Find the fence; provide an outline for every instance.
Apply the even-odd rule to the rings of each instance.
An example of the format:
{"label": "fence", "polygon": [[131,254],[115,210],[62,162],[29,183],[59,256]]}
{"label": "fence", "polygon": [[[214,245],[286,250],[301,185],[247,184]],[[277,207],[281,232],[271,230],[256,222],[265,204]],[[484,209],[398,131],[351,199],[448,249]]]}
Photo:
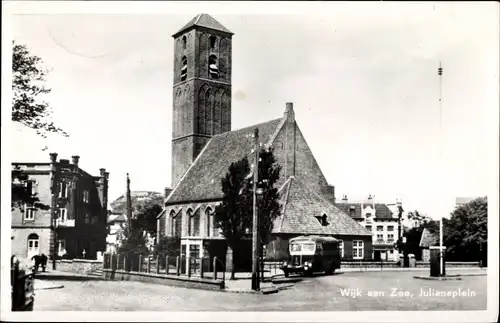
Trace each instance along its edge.
{"label": "fence", "polygon": [[19,263],[20,262],[16,261],[11,264],[11,295],[12,303],[11,305],[12,311],[33,311],[34,303],[34,272],[26,273],[26,271],[19,268]]}
{"label": "fence", "polygon": [[225,280],[224,263],[216,257],[211,258],[205,257],[201,258],[187,257],[183,255],[179,256],[158,256],[154,257],[150,255],[136,254],[104,254],[103,265],[103,269],[119,270],[127,272],[133,272],[151,274],[160,274],[193,277],[219,279]]}

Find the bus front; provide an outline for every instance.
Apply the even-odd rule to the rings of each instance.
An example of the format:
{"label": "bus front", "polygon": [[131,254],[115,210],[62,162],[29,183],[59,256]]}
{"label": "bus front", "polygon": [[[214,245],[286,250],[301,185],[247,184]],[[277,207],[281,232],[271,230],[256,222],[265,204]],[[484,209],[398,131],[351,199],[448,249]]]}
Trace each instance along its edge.
{"label": "bus front", "polygon": [[312,273],[314,263],[314,259],[316,250],[316,242],[309,240],[299,241],[301,240],[290,241],[289,250],[290,257],[288,261],[284,261],[282,265],[282,270],[284,271],[285,277],[288,277],[289,273],[302,273],[307,274]]}

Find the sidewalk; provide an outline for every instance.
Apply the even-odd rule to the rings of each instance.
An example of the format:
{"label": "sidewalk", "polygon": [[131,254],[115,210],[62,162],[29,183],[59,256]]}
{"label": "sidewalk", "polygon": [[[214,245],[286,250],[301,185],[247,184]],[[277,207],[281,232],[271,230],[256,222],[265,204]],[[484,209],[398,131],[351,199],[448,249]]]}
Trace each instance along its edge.
{"label": "sidewalk", "polygon": [[[363,272],[370,271],[370,272],[385,271],[430,271],[430,267],[409,267],[405,268],[395,267],[397,268],[391,267],[376,267],[366,268],[360,267],[356,268],[341,268],[337,271],[340,273],[347,272]],[[446,272],[460,272],[460,273],[468,271],[472,273],[482,273],[486,274],[488,268],[470,267],[446,267]]]}
{"label": "sidewalk", "polygon": [[71,272],[56,270],[48,270],[48,268],[45,272],[39,271],[35,274],[35,279],[40,280],[95,280],[102,280],[102,278],[79,273]]}

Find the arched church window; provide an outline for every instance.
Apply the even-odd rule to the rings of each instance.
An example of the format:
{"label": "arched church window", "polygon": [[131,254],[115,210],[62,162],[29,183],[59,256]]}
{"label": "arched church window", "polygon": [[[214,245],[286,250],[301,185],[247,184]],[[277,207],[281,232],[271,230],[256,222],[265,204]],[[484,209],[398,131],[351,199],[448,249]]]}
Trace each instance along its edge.
{"label": "arched church window", "polygon": [[193,236],[200,236],[200,210],[198,209],[194,214],[192,217],[193,219]]}
{"label": "arched church window", "polygon": [[182,48],[185,49],[186,49],[187,45],[187,40],[186,36],[183,36],[182,39]]}
{"label": "arched church window", "polygon": [[185,81],[187,77],[187,60],[186,56],[183,56],[181,62],[182,60],[181,75],[181,81]]}
{"label": "arched church window", "polygon": [[173,209],[170,213],[169,218],[169,230],[170,236],[176,236],[175,223],[175,212]]}
{"label": "arched church window", "polygon": [[212,230],[213,232],[214,222],[214,218],[212,209],[209,207],[207,207],[205,211],[205,214],[207,226],[207,236],[209,237],[213,235]]}
{"label": "arched church window", "polygon": [[217,62],[217,57],[214,55],[210,55],[209,60],[209,72],[210,78],[217,79],[218,79],[219,75],[219,72]]}
{"label": "arched church window", "polygon": [[193,234],[193,224],[194,220],[193,217],[193,213],[191,209],[190,208],[187,212],[188,231],[187,234],[188,236],[192,236]]}
{"label": "arched church window", "polygon": [[212,36],[214,35],[210,36],[209,40],[210,44],[210,48],[213,49],[215,49],[216,45],[217,38],[215,37],[217,36]]}

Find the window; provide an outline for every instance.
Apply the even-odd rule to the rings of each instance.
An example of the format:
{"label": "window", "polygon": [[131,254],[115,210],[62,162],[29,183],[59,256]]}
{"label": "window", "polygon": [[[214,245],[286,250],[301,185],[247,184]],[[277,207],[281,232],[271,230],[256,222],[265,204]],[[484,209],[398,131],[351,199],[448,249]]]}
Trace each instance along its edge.
{"label": "window", "polygon": [[364,255],[364,244],[362,240],[354,240],[353,243],[353,259],[363,259]]}
{"label": "window", "polygon": [[217,64],[217,57],[214,55],[210,55],[209,60],[209,72],[210,78],[217,79],[219,76],[219,72]]}
{"label": "window", "polygon": [[213,223],[214,219],[212,209],[209,207],[207,207],[205,211],[207,227],[207,235],[208,237],[212,236],[213,233],[212,232],[214,225]]}
{"label": "window", "polygon": [[187,40],[186,36],[183,36],[182,39],[182,49],[186,49],[187,45]]}
{"label": "window", "polygon": [[65,222],[67,219],[67,212],[66,208],[60,208],[59,211],[58,220],[61,222]]}
{"label": "window", "polygon": [[36,181],[34,180],[28,180],[24,182],[26,189],[26,191],[27,193],[32,196],[36,194],[36,190],[35,189],[36,185]]}
{"label": "window", "polygon": [[64,239],[59,239],[57,242],[57,252],[60,257],[61,257],[66,254],[66,240]]}
{"label": "window", "polygon": [[183,56],[182,59],[181,76],[181,81],[185,81],[187,77],[187,60],[186,56]]}
{"label": "window", "polygon": [[389,226],[387,227],[387,231],[394,231],[394,226],[390,225],[392,226]]}
{"label": "window", "polygon": [[33,221],[35,219],[36,209],[36,208],[29,206],[25,205],[25,210],[24,215],[25,213],[24,219],[27,220]]}
{"label": "window", "polygon": [[83,195],[83,202],[85,203],[89,203],[89,192],[88,190],[84,190]]}
{"label": "window", "polygon": [[394,234],[388,234],[388,241],[386,242],[390,243],[394,242]]}
{"label": "window", "polygon": [[383,242],[383,234],[377,234],[377,242]]}
{"label": "window", "polygon": [[344,256],[344,245],[343,240],[339,240],[338,242],[340,257],[343,258]]}
{"label": "window", "polygon": [[372,230],[372,226],[371,225],[367,225],[365,228],[369,231],[371,232]]}
{"label": "window", "polygon": [[377,226],[377,231],[383,231],[383,226]]}
{"label": "window", "polygon": [[194,221],[192,211],[190,208],[187,212],[187,216],[188,220],[187,223],[188,221],[187,235],[190,236],[192,235],[193,227],[193,223]]}
{"label": "window", "polygon": [[215,37],[217,36],[212,36],[214,35],[210,36],[209,40],[210,42],[210,47],[211,49],[215,49],[216,45],[217,38]]}
{"label": "window", "polygon": [[68,191],[69,183],[65,182],[60,182],[59,185],[59,197],[62,198],[67,198],[68,196]]}
{"label": "window", "polygon": [[389,252],[391,254],[395,253],[393,252],[395,251],[391,249]]}
{"label": "window", "polygon": [[176,235],[175,228],[175,212],[173,209],[170,213],[169,220],[169,224],[170,228],[169,233],[170,231],[170,236],[172,236],[172,237]]}

